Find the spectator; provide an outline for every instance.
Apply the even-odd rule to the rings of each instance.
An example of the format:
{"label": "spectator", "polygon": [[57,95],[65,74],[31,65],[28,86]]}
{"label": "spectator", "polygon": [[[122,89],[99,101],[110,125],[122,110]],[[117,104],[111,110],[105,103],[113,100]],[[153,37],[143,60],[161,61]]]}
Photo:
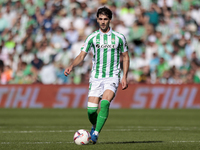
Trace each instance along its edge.
{"label": "spectator", "polygon": [[[12,71],[12,77],[7,79],[4,75],[1,78],[1,83],[7,84],[12,83],[20,84],[31,83],[56,84],[67,84],[71,83],[76,84],[85,83],[83,80],[88,77],[92,63],[86,61],[74,70],[74,74],[64,79],[62,73],[62,68],[70,64],[71,59],[75,57],[80,51],[81,46],[84,42],[83,40],[95,30],[99,28],[96,21],[96,9],[102,5],[107,5],[113,11],[112,28],[116,31],[123,31],[123,33],[128,40],[130,58],[130,69],[128,79],[131,83],[166,83],[170,84],[191,83],[200,83],[200,68],[199,64],[200,58],[200,22],[199,20],[200,4],[198,0],[152,0],[119,1],[115,0],[109,1],[102,1],[50,0],[41,1],[39,0],[20,0],[10,1],[0,1],[0,67],[0,74],[7,70],[8,74]],[[93,57],[93,53],[89,53],[85,59]],[[44,77],[51,72],[49,79]]]}
{"label": "spectator", "polygon": [[51,57],[54,53],[54,51],[52,47],[50,46],[49,45],[45,40],[42,44],[41,42],[41,46],[38,52],[37,53],[37,57],[42,60],[44,64],[46,64],[50,63],[52,57]]}
{"label": "spectator", "polygon": [[[76,50],[79,49],[80,49],[84,43],[83,39],[85,38],[83,36],[79,36],[78,41],[76,43],[72,44],[71,49],[71,59],[73,59],[81,52]],[[86,60],[87,58],[89,56],[86,56]]]}
{"label": "spectator", "polygon": [[38,58],[36,54],[34,54],[34,59],[31,61],[31,65],[38,71],[42,68],[44,63],[43,62],[42,60]]}
{"label": "spectator", "polygon": [[72,21],[70,24],[70,28],[67,30],[66,35],[65,35],[67,40],[68,40],[70,44],[76,43],[78,41],[79,35],[78,31],[74,28]]}
{"label": "spectator", "polygon": [[183,14],[189,10],[190,6],[190,5],[189,1],[185,0],[174,0],[172,8],[173,11],[178,13],[179,15]]}
{"label": "spectator", "polygon": [[167,38],[170,34],[170,28],[168,24],[166,22],[164,18],[160,18],[159,21],[159,23],[157,27],[156,26],[156,31],[158,31],[162,33],[163,38]]}
{"label": "spectator", "polygon": [[68,17],[67,14],[67,13],[65,9],[61,9],[63,10],[59,10],[61,11],[59,12],[61,17],[62,17],[59,21],[59,27],[63,28],[66,32],[70,27],[70,23],[73,21],[72,17]]}
{"label": "spectator", "polygon": [[173,5],[174,0],[158,0],[157,4],[158,4],[159,7],[163,9],[165,7],[167,7],[168,10],[171,10],[171,8]]}
{"label": "spectator", "polygon": [[177,15],[179,14],[176,12],[175,13],[174,11],[173,16],[171,20],[171,25],[170,26],[172,27],[177,26],[181,28],[184,26],[184,21],[181,15]]}
{"label": "spectator", "polygon": [[191,65],[193,69],[198,69],[196,68],[200,67],[200,60],[197,58],[196,53],[197,52],[193,52],[191,58]]}
{"label": "spectator", "polygon": [[15,23],[17,17],[17,13],[13,11],[12,12],[9,4],[7,4],[6,7],[6,9],[2,16],[5,20],[6,19],[8,23],[8,27],[11,28]]}
{"label": "spectator", "polygon": [[140,25],[136,22],[135,22],[131,28],[130,27],[129,31],[130,29],[128,39],[129,42],[133,42],[135,46],[135,52],[137,55],[141,55],[142,51],[143,53],[142,46],[144,43],[146,36],[146,31],[145,27]]}
{"label": "spectator", "polygon": [[4,29],[8,28],[10,24],[9,23],[7,20],[8,19],[5,19],[2,15],[1,10],[0,13],[0,32],[1,34],[4,30]]}
{"label": "spectator", "polygon": [[200,10],[199,5],[192,5],[190,10],[191,16],[196,22],[198,25],[199,27],[200,25],[200,16],[199,18],[200,14]]}
{"label": "spectator", "polygon": [[153,71],[155,71],[157,66],[159,65],[159,62],[160,60],[157,54],[158,53],[153,53],[153,57],[150,62],[149,67],[150,65],[150,70]]}
{"label": "spectator", "polygon": [[165,71],[169,70],[169,66],[168,63],[164,60],[165,59],[161,57],[160,60],[160,62],[158,66],[157,67],[157,75],[158,77],[162,77]]}
{"label": "spectator", "polygon": [[50,64],[45,64],[41,69],[39,73],[39,77],[42,83],[45,84],[55,84],[56,82],[56,70],[53,64],[54,63],[48,63]]}
{"label": "spectator", "polygon": [[63,73],[65,69],[62,65],[58,65],[60,66],[56,69],[56,75],[57,79],[56,83],[59,84],[67,84],[69,82],[69,78],[64,75]]}
{"label": "spectator", "polygon": [[194,47],[191,43],[191,40],[189,39],[187,40],[186,41],[185,52],[187,59],[191,60],[192,53],[194,52]]}
{"label": "spectator", "polygon": [[159,14],[161,13],[161,9],[160,11],[159,6],[158,8],[156,4],[151,4],[151,6],[149,10],[149,11],[146,12],[146,15],[149,19],[149,23],[153,25],[155,27],[158,25],[159,21]]}
{"label": "spectator", "polygon": [[11,80],[13,76],[13,72],[10,66],[6,65],[5,64],[4,70],[1,74],[1,84],[6,84]]}
{"label": "spectator", "polygon": [[168,63],[170,67],[173,67],[174,66],[178,69],[183,65],[182,58],[178,55],[177,54],[176,50],[175,52],[174,50],[171,54],[171,58]]}
{"label": "spectator", "polygon": [[151,34],[148,38],[148,42],[145,52],[146,58],[148,61],[149,62],[150,62],[153,56],[153,53],[157,53],[158,51],[158,45],[154,42],[156,42],[156,36],[152,35]]}
{"label": "spectator", "polygon": [[167,71],[164,71],[163,75],[160,79],[159,82],[163,84],[173,84],[173,81],[174,83],[172,76],[171,78],[172,74],[171,76],[171,71],[169,70],[165,70]]}
{"label": "spectator", "polygon": [[126,4],[126,6],[122,7],[120,11],[120,20],[122,20],[125,25],[125,26],[130,27],[131,27],[134,22],[136,18],[135,17],[134,4],[130,1],[129,0]]}
{"label": "spectator", "polygon": [[165,39],[164,37],[161,41],[161,45],[159,45],[158,50],[158,55],[159,57],[163,57],[166,61],[169,61],[171,58],[171,56],[170,56],[173,50],[173,49],[172,45],[168,42],[167,41],[166,37]]}
{"label": "spectator", "polygon": [[51,32],[52,30],[53,21],[52,18],[52,12],[47,10],[46,11],[44,17],[44,19],[42,25],[42,27],[43,25],[46,31],[47,32]]}
{"label": "spectator", "polygon": [[58,27],[58,28],[55,29],[55,34],[54,32],[51,38],[51,43],[55,49],[59,49],[63,48],[68,47],[68,45],[67,41],[66,41],[63,33],[63,29]]}

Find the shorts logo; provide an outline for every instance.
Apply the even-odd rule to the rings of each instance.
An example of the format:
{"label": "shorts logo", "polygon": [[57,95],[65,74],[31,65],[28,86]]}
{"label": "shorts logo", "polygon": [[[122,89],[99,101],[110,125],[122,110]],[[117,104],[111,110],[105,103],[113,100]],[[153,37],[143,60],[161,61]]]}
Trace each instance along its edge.
{"label": "shorts logo", "polygon": [[117,84],[114,83],[110,84],[111,86],[116,87],[116,85]]}
{"label": "shorts logo", "polygon": [[101,44],[96,44],[96,47],[99,48],[115,48],[115,45],[113,44],[105,44],[99,45]]}

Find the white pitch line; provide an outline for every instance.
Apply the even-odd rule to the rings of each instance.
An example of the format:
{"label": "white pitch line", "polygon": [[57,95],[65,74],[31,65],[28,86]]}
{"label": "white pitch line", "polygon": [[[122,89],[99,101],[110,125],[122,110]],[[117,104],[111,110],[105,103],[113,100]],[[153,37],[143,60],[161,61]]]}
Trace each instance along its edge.
{"label": "white pitch line", "polygon": [[194,128],[195,129],[200,127],[191,127],[177,126],[114,126],[117,128],[162,128],[160,129],[165,128],[189,128],[187,129],[191,128]]}
{"label": "white pitch line", "polygon": [[[179,128],[183,129],[182,128],[190,129],[194,128],[192,129],[200,129],[199,127],[192,127],[176,126],[115,126],[115,128],[129,128],[127,129],[132,128],[146,128],[144,129],[151,128],[149,129],[154,128],[162,128],[160,129],[165,128],[165,129],[168,128],[174,128],[172,129],[176,128],[175,129]],[[15,127],[20,128],[75,128],[73,127],[80,128],[89,128],[92,126],[0,126],[0,128],[17,128]]]}
{"label": "white pitch line", "polygon": [[76,130],[56,130],[58,131],[54,130],[50,130],[52,131],[4,131],[0,132],[1,133],[34,133],[47,132],[51,132],[49,133],[56,132],[76,132]]}
{"label": "white pitch line", "polygon": [[0,126],[0,128],[75,128],[73,127],[82,128],[89,128],[92,126]]}
{"label": "white pitch line", "polygon": [[194,142],[200,142],[200,141],[170,141],[174,143],[176,142],[180,143],[178,142],[182,143],[191,142],[193,143]]}
{"label": "white pitch line", "polygon": [[[104,129],[104,131],[110,132],[119,131],[117,132],[130,131],[165,131],[176,130],[181,131],[179,130],[185,131],[189,131],[196,130],[196,131],[198,130],[199,132],[200,129],[192,128],[193,129],[185,128],[173,128],[175,129],[171,128],[161,128],[163,129],[153,128],[150,129],[146,128],[147,129],[143,128],[138,128],[140,129],[136,128],[136,129],[131,128],[131,129],[129,128],[127,129]],[[51,130],[47,131],[0,131],[0,133],[6,133],[4,134],[9,133],[55,133],[70,132],[76,132],[76,130]]]}
{"label": "white pitch line", "polygon": [[[4,145],[15,144],[71,144],[75,142],[1,142],[0,144],[6,144]],[[164,141],[165,143],[169,142],[176,143],[200,143],[200,141]],[[102,143],[104,142],[99,142]]]}
{"label": "white pitch line", "polygon": [[15,143],[20,144],[61,144],[65,143],[69,144],[70,143],[75,143],[73,142],[1,142],[1,144],[17,144]]}

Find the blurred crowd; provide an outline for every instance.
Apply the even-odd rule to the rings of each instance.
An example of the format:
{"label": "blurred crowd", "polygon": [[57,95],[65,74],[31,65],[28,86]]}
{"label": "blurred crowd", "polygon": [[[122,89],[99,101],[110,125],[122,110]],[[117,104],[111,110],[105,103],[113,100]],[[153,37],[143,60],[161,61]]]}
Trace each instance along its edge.
{"label": "blurred crowd", "polygon": [[80,53],[80,49],[83,44],[86,37],[94,31],[99,29],[96,19],[96,13],[98,8],[102,6],[107,6],[113,11],[113,18],[111,24],[112,29],[125,35],[128,42],[130,59],[130,68],[128,78],[128,83],[152,83],[173,84],[196,83],[200,83],[200,0],[99,0],[0,0],[0,84],[31,84],[35,83],[50,84],[75,84],[88,83],[91,69],[92,53],[89,53],[83,62],[67,77],[63,75],[64,70],[76,56]]}

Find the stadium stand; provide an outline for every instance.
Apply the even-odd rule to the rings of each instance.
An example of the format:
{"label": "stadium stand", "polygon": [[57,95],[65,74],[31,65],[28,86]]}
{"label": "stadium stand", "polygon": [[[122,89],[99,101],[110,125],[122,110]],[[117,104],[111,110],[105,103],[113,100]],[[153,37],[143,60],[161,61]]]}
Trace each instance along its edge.
{"label": "stadium stand", "polygon": [[152,83],[173,84],[200,83],[200,0],[130,0],[128,1],[120,0],[28,0],[0,0],[0,84],[32,84],[36,83],[47,84],[75,84],[88,83],[90,73],[92,53],[89,53],[84,62],[78,66],[70,76],[65,77],[63,73],[65,67],[78,55],[86,37],[98,28],[96,21],[96,10],[103,5],[108,6],[113,12],[112,28],[117,31],[124,34],[128,42],[130,58],[130,68],[128,77],[129,83]]}

